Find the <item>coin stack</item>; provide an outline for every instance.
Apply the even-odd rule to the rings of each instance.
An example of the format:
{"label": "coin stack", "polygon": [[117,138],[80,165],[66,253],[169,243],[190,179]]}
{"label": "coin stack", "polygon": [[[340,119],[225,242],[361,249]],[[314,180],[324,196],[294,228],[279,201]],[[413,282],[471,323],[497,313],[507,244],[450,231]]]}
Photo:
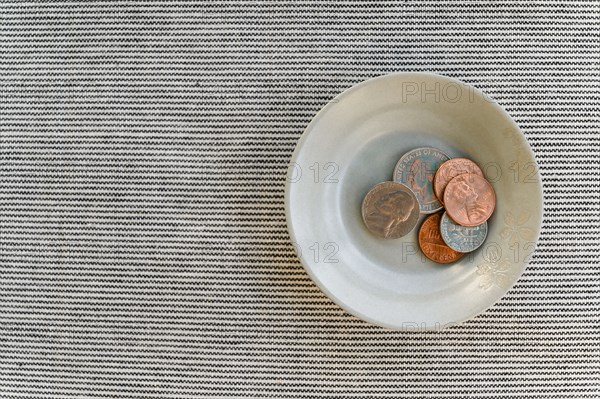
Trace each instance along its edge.
{"label": "coin stack", "polygon": [[466,158],[450,158],[440,150],[430,147],[413,149],[402,156],[394,169],[393,180],[377,184],[368,192],[363,201],[362,210],[363,221],[369,230],[380,237],[387,239],[399,238],[409,233],[417,225],[420,214],[429,214],[421,225],[418,235],[419,245],[425,256],[435,262],[444,264],[453,262],[482,245],[487,235],[487,221],[492,214],[495,207],[495,193],[493,188],[483,175],[482,171],[476,163]]}

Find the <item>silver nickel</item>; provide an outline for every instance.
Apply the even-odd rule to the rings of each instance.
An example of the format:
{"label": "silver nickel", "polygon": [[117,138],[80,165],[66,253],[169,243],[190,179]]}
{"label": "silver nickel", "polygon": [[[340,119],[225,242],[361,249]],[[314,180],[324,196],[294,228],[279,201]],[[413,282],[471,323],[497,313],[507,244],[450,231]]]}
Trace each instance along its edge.
{"label": "silver nickel", "polygon": [[363,201],[362,208],[362,214],[363,220],[367,228],[374,234],[382,238],[389,239],[394,239],[399,238],[409,233],[416,225],[419,219],[419,204],[413,192],[403,184],[395,182],[384,182],[376,185],[368,192]]}
{"label": "silver nickel", "polygon": [[430,147],[422,147],[410,151],[403,155],[395,166],[393,176],[394,181],[402,183],[409,187],[415,194],[419,203],[421,213],[426,214],[434,213],[442,209],[443,205],[437,198],[434,191],[433,183],[434,175],[441,164],[450,159],[449,156],[438,149]]}
{"label": "silver nickel", "polygon": [[440,229],[442,238],[448,246],[458,252],[466,253],[474,251],[482,245],[486,238],[488,230],[487,221],[482,224],[475,226],[464,226],[456,224],[445,212],[442,217],[440,223]]}

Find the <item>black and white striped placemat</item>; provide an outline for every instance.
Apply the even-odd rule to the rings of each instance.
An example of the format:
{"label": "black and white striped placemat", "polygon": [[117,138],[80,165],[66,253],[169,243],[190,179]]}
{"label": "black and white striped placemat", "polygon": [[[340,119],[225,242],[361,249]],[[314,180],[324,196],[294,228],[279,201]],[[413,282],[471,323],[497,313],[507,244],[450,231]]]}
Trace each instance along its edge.
{"label": "black and white striped placemat", "polygon": [[[2,99],[0,125],[0,396],[6,398],[143,398],[475,397],[598,398],[600,394],[600,205],[600,4],[596,1],[176,1],[4,2],[0,5]],[[336,94],[364,79],[397,71],[431,71],[460,79],[484,90],[505,107],[521,126],[535,152],[543,175],[545,212],[539,252],[516,286],[496,305],[476,319],[442,332],[395,332],[373,327],[347,314],[322,294],[306,275],[294,253],[286,230],[283,195],[287,164],[296,143],[311,117]]]}

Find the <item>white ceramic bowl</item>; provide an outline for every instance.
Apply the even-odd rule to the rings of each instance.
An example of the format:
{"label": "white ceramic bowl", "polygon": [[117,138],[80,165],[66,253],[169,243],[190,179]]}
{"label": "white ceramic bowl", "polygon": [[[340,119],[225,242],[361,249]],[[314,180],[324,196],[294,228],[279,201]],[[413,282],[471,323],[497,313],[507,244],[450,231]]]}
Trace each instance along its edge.
{"label": "white ceramic bowl", "polygon": [[[441,329],[476,316],[499,300],[522,274],[537,243],[542,215],[542,191],[538,167],[533,154],[518,126],[501,107],[478,90],[454,79],[429,73],[397,73],[371,79],[346,90],[323,108],[310,123],[298,143],[289,166],[285,195],[286,214],[290,236],[304,267],[317,286],[336,303],[350,313],[373,324],[393,329]],[[397,240],[380,239],[369,232],[361,220],[361,203],[368,190],[379,182],[391,180],[395,164],[404,153],[415,147],[437,147],[451,157],[465,157],[477,162],[496,191],[497,206],[489,222],[488,237],[482,247],[451,265],[440,265],[427,260],[420,252],[417,240],[418,229],[424,217],[410,234]]]}

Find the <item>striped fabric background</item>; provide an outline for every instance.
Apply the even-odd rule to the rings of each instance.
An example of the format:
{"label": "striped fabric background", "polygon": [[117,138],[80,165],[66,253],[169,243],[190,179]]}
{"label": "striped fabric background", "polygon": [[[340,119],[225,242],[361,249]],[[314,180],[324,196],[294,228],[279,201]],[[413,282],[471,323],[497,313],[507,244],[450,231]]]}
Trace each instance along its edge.
{"label": "striped fabric background", "polygon": [[[600,4],[596,1],[165,1],[58,2],[1,2],[0,228],[0,398],[142,398],[477,397],[600,398],[600,66]],[[286,229],[283,195],[287,165],[298,138],[315,113],[340,91],[368,78],[396,71],[430,71],[454,77],[481,88],[504,106],[524,130],[540,164],[545,194],[545,212],[539,252],[519,282],[499,303],[477,318],[443,332],[396,332],[373,327],[345,313],[315,287],[297,260]]]}

